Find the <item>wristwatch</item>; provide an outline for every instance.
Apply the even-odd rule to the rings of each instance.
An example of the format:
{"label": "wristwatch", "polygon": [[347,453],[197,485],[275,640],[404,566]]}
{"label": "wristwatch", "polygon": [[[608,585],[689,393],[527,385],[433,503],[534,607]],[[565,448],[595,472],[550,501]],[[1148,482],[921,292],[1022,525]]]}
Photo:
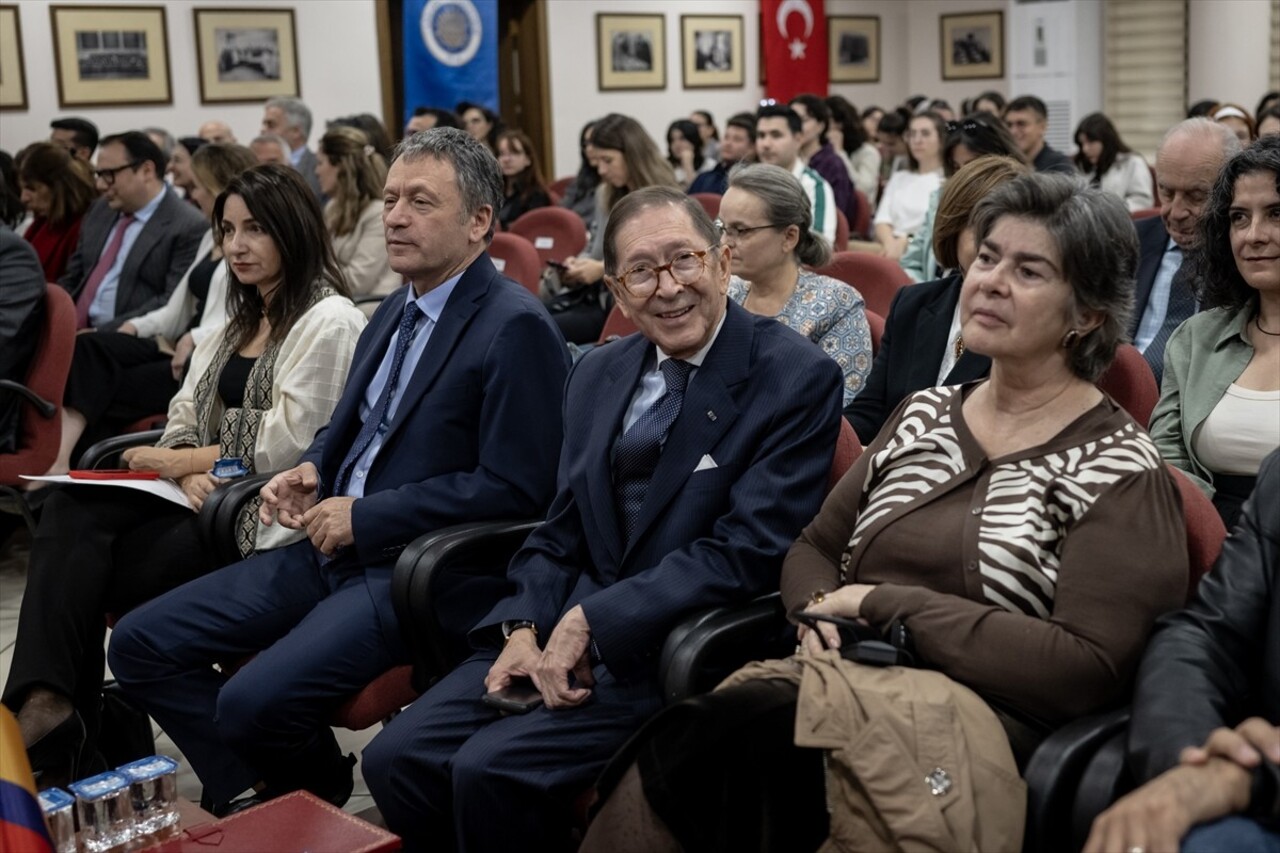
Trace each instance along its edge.
{"label": "wristwatch", "polygon": [[504,639],[504,644],[509,641],[513,633],[520,630],[527,629],[531,630],[536,638],[537,636],[537,629],[535,623],[530,620],[506,620],[501,625],[502,634]]}

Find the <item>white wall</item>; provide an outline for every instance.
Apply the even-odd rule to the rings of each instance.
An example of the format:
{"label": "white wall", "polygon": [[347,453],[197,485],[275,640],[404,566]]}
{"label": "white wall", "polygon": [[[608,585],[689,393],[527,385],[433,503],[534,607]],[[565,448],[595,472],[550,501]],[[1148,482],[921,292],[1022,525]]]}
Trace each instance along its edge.
{"label": "white wall", "polygon": [[[58,105],[49,4],[44,0],[19,0],[29,110],[22,112],[0,112],[0,147],[12,153],[34,140],[48,138],[48,122],[59,115],[79,114],[93,121],[104,135],[145,126],[161,126],[178,136],[194,134],[203,121],[216,117],[229,122],[242,144],[258,134],[262,112],[261,104],[215,104],[204,106],[200,102],[194,30],[193,0],[167,0],[166,11],[173,105],[120,108],[78,108],[62,110]],[[325,120],[358,112],[381,113],[381,94],[374,0],[236,0],[228,5],[238,8],[294,8],[302,97],[314,114],[313,145]],[[155,5],[156,0],[75,0],[84,5]],[[201,1],[204,9],[216,5]]]}
{"label": "white wall", "polygon": [[1264,0],[1190,0],[1188,21],[1188,94],[1190,103],[1209,98],[1239,103],[1251,112],[1267,88],[1269,71],[1270,35],[1271,31],[1270,4]]}

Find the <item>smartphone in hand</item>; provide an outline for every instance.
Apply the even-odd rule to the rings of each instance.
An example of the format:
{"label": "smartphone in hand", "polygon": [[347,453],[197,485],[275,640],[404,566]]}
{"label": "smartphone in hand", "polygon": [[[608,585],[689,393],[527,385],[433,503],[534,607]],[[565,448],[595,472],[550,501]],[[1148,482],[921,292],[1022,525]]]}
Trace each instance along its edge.
{"label": "smartphone in hand", "polygon": [[484,694],[481,700],[484,704],[509,714],[525,714],[531,711],[543,703],[543,697],[530,678],[520,678],[514,680],[505,688]]}

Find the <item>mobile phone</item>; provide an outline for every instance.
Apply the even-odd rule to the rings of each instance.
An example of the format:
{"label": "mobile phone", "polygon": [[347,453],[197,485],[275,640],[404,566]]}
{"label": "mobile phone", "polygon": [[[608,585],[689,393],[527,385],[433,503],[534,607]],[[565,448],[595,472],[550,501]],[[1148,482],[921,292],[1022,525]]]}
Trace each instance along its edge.
{"label": "mobile phone", "polygon": [[543,698],[531,679],[522,678],[514,680],[505,688],[484,694],[481,699],[484,704],[510,714],[525,714],[531,711],[543,703]]}
{"label": "mobile phone", "polygon": [[545,264],[562,273],[567,271],[567,265],[559,261],[548,259]]}
{"label": "mobile phone", "polygon": [[860,621],[833,615],[817,613],[802,610],[794,613],[796,620],[817,631],[819,623],[826,622],[834,625],[838,628],[843,645],[865,641],[882,640],[880,633],[873,627]]}
{"label": "mobile phone", "polygon": [[73,480],[154,480],[159,479],[159,472],[152,470],[111,469],[86,469],[84,470],[70,470],[69,477]]}

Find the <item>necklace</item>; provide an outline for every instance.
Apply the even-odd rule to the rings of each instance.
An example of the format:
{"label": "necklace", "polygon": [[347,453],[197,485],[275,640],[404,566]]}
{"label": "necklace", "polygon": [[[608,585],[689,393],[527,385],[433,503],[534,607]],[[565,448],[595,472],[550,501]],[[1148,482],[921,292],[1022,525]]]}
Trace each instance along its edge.
{"label": "necklace", "polygon": [[1260,314],[1255,315],[1255,326],[1263,333],[1269,336],[1276,337],[1280,337],[1280,332],[1271,332],[1262,327]]}

